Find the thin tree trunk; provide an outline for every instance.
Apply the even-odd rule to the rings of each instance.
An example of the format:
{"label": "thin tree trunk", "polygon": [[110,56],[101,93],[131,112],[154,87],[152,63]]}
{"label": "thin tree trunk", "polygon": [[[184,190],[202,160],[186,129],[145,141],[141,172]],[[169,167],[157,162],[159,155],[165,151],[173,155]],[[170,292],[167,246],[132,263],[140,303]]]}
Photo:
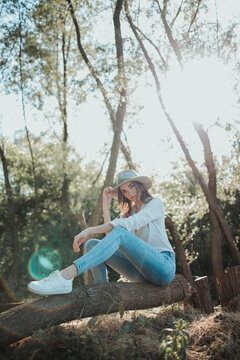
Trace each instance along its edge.
{"label": "thin tree trunk", "polygon": [[9,172],[7,162],[5,155],[3,146],[0,145],[0,155],[3,169],[5,184],[7,198],[8,206],[8,224],[7,228],[11,235],[10,243],[11,243],[12,256],[13,264],[11,270],[11,274],[10,278],[14,283],[19,275],[20,263],[20,255],[19,257],[20,247],[18,235],[18,229],[16,215],[15,206],[13,198],[12,190],[9,178]]}
{"label": "thin tree trunk", "polygon": [[189,27],[188,32],[189,33],[193,24],[196,19],[197,15],[199,11],[200,5],[202,0],[198,0],[197,7],[196,11],[195,12],[192,17]]}
{"label": "thin tree trunk", "polygon": [[[86,270],[83,275],[84,285],[88,285],[93,284],[93,277],[91,271],[92,270]],[[81,232],[82,231],[88,227],[88,225],[86,221],[84,211],[82,210],[78,218],[78,222],[81,228]],[[86,243],[86,241],[83,247],[83,255],[87,254],[86,253],[86,246],[85,248]]]}
{"label": "thin tree trunk", "polygon": [[[221,244],[221,240],[222,236],[221,229],[216,216],[210,205],[209,205],[209,210],[212,232],[212,240],[211,244],[212,248],[212,257],[213,271],[216,279],[217,275],[223,273],[222,255]],[[204,150],[205,161],[209,176],[209,182],[208,187],[214,198],[217,204],[216,185],[216,173],[215,166],[212,153],[209,139],[207,133],[203,129],[200,123],[195,122],[194,126],[202,142]],[[168,25],[166,21],[166,14],[162,11],[158,0],[154,0],[157,2],[168,38],[171,46],[176,55],[181,68],[182,68],[182,58],[180,50],[177,42],[173,38],[171,30]],[[191,21],[188,32],[189,32],[192,25],[197,15],[201,1],[202,0],[198,0],[197,9]]]}
{"label": "thin tree trunk", "polygon": [[[59,105],[61,111],[61,115],[63,127],[62,146],[63,159],[62,160],[63,174],[63,178],[61,200],[61,204],[62,216],[63,228],[66,229],[68,228],[67,224],[70,211],[69,196],[69,190],[68,165],[67,167],[68,161],[68,151],[67,147],[68,143],[68,136],[67,113],[67,65],[66,42],[65,23],[63,20],[62,45],[62,52],[63,74],[63,83],[62,88],[59,89],[62,96],[60,100]],[[68,229],[66,232],[66,236],[70,236]]]}
{"label": "thin tree trunk", "polygon": [[[107,95],[107,93],[93,66],[88,58],[81,41],[81,34],[80,29],[71,0],[66,0],[68,4],[71,15],[75,28],[77,39],[77,43],[79,51],[90,72],[90,73],[96,82],[98,87],[102,94],[104,101],[105,104],[109,114],[112,126],[114,128],[116,120],[116,115],[114,110]],[[121,150],[130,168],[135,168],[134,162],[133,162],[131,158],[131,154],[129,150],[120,139],[121,145]]]}
{"label": "thin tree trunk", "polygon": [[[117,58],[118,76],[118,89],[120,89],[120,94],[118,106],[116,114],[116,120],[113,128],[114,132],[114,136],[112,144],[110,159],[108,168],[106,176],[104,183],[103,188],[107,186],[112,184],[116,168],[117,161],[120,145],[121,137],[123,122],[126,110],[126,96],[127,92],[126,87],[126,80],[124,64],[123,47],[120,19],[120,15],[122,8],[123,0],[117,0],[113,18],[114,23],[115,35],[115,41]],[[93,213],[91,220],[91,226],[97,225],[100,221],[102,210],[102,191],[98,199],[97,205]]]}
{"label": "thin tree trunk", "polygon": [[172,221],[170,217],[167,216],[165,219],[165,225],[169,230],[175,246],[176,248],[176,259],[180,264],[181,268],[181,272],[189,283],[191,284],[194,290],[192,297],[184,301],[184,306],[192,305],[193,307],[198,308],[207,313],[213,312],[213,307],[210,290],[208,283],[207,275],[206,276],[193,280],[192,274],[189,266],[187,262],[182,243],[179,238],[179,236]]}
{"label": "thin tree trunk", "polygon": [[181,272],[187,280],[187,281],[193,285],[194,285],[194,283],[191,271],[189,266],[187,262],[183,246],[178,234],[175,228],[174,224],[172,220],[169,216],[165,216],[165,224],[169,231],[176,249],[176,259],[180,264],[181,268]]}
{"label": "thin tree trunk", "polygon": [[[210,206],[209,207],[210,218],[212,230],[212,262],[214,275],[215,279],[219,276],[224,273],[222,258],[222,234],[221,229],[216,216],[214,212]],[[201,124],[197,122],[193,123],[195,129],[198,134],[203,145],[206,166],[208,171],[209,179],[208,187],[214,197],[217,203],[217,194],[216,175],[216,171],[210,144],[209,138],[207,132],[203,128]]]}
{"label": "thin tree trunk", "polygon": [[27,140],[31,158],[32,167],[32,171],[34,182],[35,201],[34,202],[34,211],[32,224],[32,228],[33,238],[35,237],[35,230],[37,222],[38,214],[39,201],[38,200],[38,182],[37,178],[35,160],[33,150],[27,125],[26,113],[25,108],[24,90],[23,81],[23,75],[22,54],[22,25],[21,6],[19,1],[18,3],[18,9],[20,29],[19,36],[19,63],[20,81],[21,99],[22,107],[23,119],[24,117],[26,136]]}
{"label": "thin tree trunk", "polygon": [[180,50],[177,42],[173,37],[172,31],[171,30],[167,22],[166,17],[166,11],[163,11],[161,8],[158,0],[154,0],[157,4],[161,17],[165,30],[166,33],[169,41],[176,56],[181,68],[182,68],[182,58]]}
{"label": "thin tree trunk", "polygon": [[[222,234],[220,226],[217,217],[209,203],[209,211],[212,230],[212,261],[214,274],[216,279],[217,275],[223,273],[222,255],[221,246],[221,242]],[[208,170],[209,177],[209,181],[208,188],[213,196],[213,199],[217,205],[216,182],[216,173],[215,166],[212,153],[209,139],[207,134],[199,123],[195,122],[194,126],[202,142],[204,149],[204,153],[206,166]],[[166,18],[161,8],[158,0],[155,0],[158,5],[161,14],[165,29],[169,39],[170,44],[177,57],[180,66],[182,69],[182,58],[181,54],[180,49],[177,42],[173,38],[171,30],[166,22]],[[202,0],[198,0],[197,9],[191,22],[189,29],[189,31],[197,15],[201,1]],[[229,239],[228,238],[230,249],[232,246],[232,242],[234,243],[231,233],[226,229],[228,233]],[[232,249],[234,253],[233,256],[238,263],[240,260],[240,253],[235,254],[234,245]],[[180,136],[179,131],[176,135]],[[189,161],[187,157],[185,152],[184,152],[187,159],[189,163]],[[160,93],[160,85],[158,90]],[[162,98],[160,102],[164,102]],[[182,143],[183,145],[183,141],[181,138]],[[183,151],[185,149],[182,147]],[[202,182],[204,181],[202,177]],[[226,225],[225,218],[224,220]],[[207,198],[208,204],[209,202]]]}
{"label": "thin tree trunk", "polygon": [[170,115],[167,111],[161,93],[160,83],[154,66],[142,41],[137,32],[133,23],[128,9],[128,5],[127,0],[124,0],[125,8],[128,21],[133,32],[141,48],[154,78],[155,84],[156,86],[158,99],[165,115],[180,145],[191,168],[196,179],[199,183],[210,207],[211,207],[219,221],[221,228],[226,238],[231,252],[236,264],[240,264],[240,253],[235,243],[231,233],[228,227],[222,211],[219,207],[214,197],[208,188],[202,176],[196,166],[181,136]]}

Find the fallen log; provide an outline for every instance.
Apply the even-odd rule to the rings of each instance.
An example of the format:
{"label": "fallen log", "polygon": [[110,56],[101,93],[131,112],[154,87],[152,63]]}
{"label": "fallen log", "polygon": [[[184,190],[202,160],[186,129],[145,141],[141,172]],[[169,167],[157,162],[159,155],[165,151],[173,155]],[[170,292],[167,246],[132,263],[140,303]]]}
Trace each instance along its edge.
{"label": "fallen log", "polygon": [[84,286],[79,289],[75,289],[72,293],[65,295],[58,295],[46,297],[42,297],[38,300],[32,301],[8,310],[0,314],[0,347],[7,345],[29,336],[38,329],[44,329],[49,327],[76,319],[95,316],[96,315],[117,312],[120,310],[120,305],[126,310],[133,310],[150,308],[182,301],[190,297],[192,293],[192,289],[190,285],[183,276],[178,274],[169,285],[156,286],[149,283],[112,283],[88,286]]}
{"label": "fallen log", "polygon": [[23,304],[22,302],[16,302],[14,303],[6,303],[0,304],[0,313],[12,308]]}

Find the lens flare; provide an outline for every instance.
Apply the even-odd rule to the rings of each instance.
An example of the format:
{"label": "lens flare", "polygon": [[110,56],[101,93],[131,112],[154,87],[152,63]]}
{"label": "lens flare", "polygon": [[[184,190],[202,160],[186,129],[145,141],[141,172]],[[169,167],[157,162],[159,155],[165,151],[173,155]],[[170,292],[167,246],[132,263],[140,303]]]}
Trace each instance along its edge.
{"label": "lens flare", "polygon": [[43,248],[45,249],[41,249],[32,255],[29,261],[28,268],[30,274],[34,279],[39,280],[40,280],[49,275],[52,271],[57,270],[60,268],[61,260],[60,256],[58,252],[58,251],[48,248]]}

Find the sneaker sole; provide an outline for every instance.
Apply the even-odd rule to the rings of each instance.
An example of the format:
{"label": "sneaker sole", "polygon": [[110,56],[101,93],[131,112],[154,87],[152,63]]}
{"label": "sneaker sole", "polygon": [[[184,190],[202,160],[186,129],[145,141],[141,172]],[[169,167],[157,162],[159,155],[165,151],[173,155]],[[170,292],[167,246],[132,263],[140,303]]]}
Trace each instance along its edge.
{"label": "sneaker sole", "polygon": [[40,290],[32,288],[28,285],[28,290],[33,293],[35,294],[42,295],[56,295],[67,294],[72,292],[72,288],[61,289],[57,290],[50,290],[46,291],[39,289]]}

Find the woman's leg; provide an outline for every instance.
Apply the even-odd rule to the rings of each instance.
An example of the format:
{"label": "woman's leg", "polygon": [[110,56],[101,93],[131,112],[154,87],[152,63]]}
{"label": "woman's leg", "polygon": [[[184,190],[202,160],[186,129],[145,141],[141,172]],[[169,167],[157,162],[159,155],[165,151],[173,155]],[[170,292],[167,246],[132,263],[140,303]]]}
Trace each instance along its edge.
{"label": "woman's leg", "polygon": [[[108,282],[107,273],[107,269],[106,265],[110,266],[114,270],[119,274],[122,275],[129,280],[133,282],[142,282],[147,281],[143,277],[130,261],[118,250],[112,255],[112,256],[103,263],[91,268],[92,276],[93,274],[94,284]],[[88,252],[98,244],[102,240],[91,239],[86,242],[85,247],[86,251]]]}
{"label": "woman's leg", "polygon": [[[175,264],[174,255],[169,252],[159,252],[142,240],[131,233],[120,227],[116,227],[102,240],[86,254],[75,261],[74,264],[69,267],[64,269],[60,272],[56,271],[51,274],[47,278],[37,281],[31,281],[28,285],[28,289],[35,293],[45,295],[62,294],[66,294],[72,291],[72,285],[73,277],[97,266],[105,266],[104,263],[111,262],[115,253],[119,250],[121,254],[125,256],[128,261],[128,265],[131,264],[142,277],[146,281],[148,281],[154,284],[167,284],[173,280],[175,273]],[[71,278],[65,276],[66,274],[71,275]],[[123,266],[124,258],[121,259]],[[122,267],[119,271],[123,272]]]}
{"label": "woman's leg", "polygon": [[95,246],[86,254],[75,261],[74,262],[77,268],[79,275],[92,268],[105,262],[112,257],[115,252],[119,249],[121,253],[125,256],[138,271],[142,275],[145,280],[157,284],[167,284],[173,280],[175,273],[175,262],[174,257],[170,257],[167,253],[163,253],[159,252],[142,240],[126,230],[120,227],[115,227],[112,231]]}

